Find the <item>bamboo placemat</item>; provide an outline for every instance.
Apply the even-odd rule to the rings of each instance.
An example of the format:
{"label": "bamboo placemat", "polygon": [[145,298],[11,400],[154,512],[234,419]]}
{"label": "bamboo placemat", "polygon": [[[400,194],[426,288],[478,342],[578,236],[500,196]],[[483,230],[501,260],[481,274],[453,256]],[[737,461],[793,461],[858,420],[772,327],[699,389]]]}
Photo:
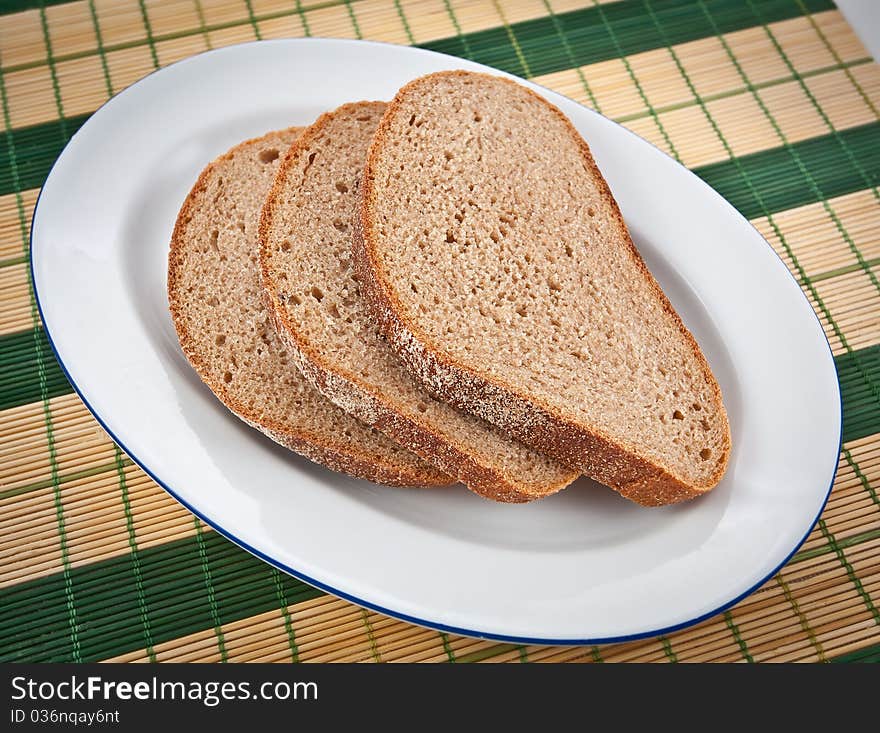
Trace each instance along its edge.
{"label": "bamboo placemat", "polygon": [[[0,6],[0,100],[4,114],[0,161],[0,660],[319,661],[831,661],[880,660],[880,281],[880,72],[830,0],[659,0],[486,2],[474,0],[72,0],[8,0]],[[27,255],[29,222],[39,188],[65,142],[104,100],[156,68],[204,50],[244,41],[308,35],[365,38],[427,47],[486,63],[535,80],[618,120],[695,170],[755,224],[788,265],[819,315],[835,354],[843,394],[844,440],[836,482],[828,506],[807,542],[779,574],[735,608],[690,629],[655,639],[597,647],[521,647],[437,633],[366,611],[285,576],[220,537],[178,505],[119,451],[72,392],[46,342],[30,288]]]}

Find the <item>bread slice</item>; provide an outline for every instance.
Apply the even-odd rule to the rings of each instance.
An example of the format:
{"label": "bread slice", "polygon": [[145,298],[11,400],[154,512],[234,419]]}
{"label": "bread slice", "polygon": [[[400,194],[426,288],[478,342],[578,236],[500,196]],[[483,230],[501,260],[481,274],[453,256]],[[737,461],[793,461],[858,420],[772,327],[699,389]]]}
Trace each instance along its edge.
{"label": "bread slice", "polygon": [[364,305],[351,266],[351,225],[357,209],[359,181],[366,151],[386,105],[365,102],[346,105],[320,117],[287,153],[265,205],[260,226],[262,276],[283,335],[303,372],[330,400],[383,431],[414,452],[431,461],[480,494],[499,501],[520,502],[543,497],[565,487],[577,474],[511,439],[503,431],[433,398],[415,381],[382,338]]}
{"label": "bread slice", "polygon": [[395,485],[431,486],[451,483],[448,476],[330,403],[307,384],[275,334],[269,311],[265,307],[257,266],[257,227],[260,208],[282,156],[302,130],[294,128],[242,143],[210,164],[202,173],[181,208],[172,236],[168,270],[168,293],[170,308],[183,352],[204,382],[232,412],[276,441],[329,468],[380,483]]}
{"label": "bread slice", "polygon": [[616,204],[583,139],[558,109],[522,85],[497,77],[464,72],[442,72],[418,79],[401,88],[379,124],[365,167],[359,230],[355,238],[355,268],[381,329],[407,365],[435,394],[500,426],[524,441],[644,505],[668,504],[701,495],[720,482],[730,454],[730,433],[719,387],[701,351],[638,254]]}

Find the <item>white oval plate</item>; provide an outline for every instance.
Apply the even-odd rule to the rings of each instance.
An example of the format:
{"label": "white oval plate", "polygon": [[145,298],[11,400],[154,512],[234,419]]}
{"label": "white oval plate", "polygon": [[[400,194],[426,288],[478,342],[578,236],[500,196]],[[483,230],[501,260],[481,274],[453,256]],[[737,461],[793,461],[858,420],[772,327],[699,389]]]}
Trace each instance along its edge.
{"label": "white oval plate", "polygon": [[600,115],[543,88],[531,85],[565,112],[591,145],[645,259],[704,350],[723,390],[732,426],[733,450],[726,478],[710,495],[694,502],[660,509],[643,509],[584,479],[552,498],[520,507],[491,503],[460,487],[444,490],[395,490],[337,475],[280,448],[232,417],[199,380],[179,350],[166,302],[166,255],[177,210],[204,165],[242,139],[294,124],[305,125],[342,102],[391,98],[403,82],[440,69],[492,70],[464,60],[410,48],[364,42],[318,39],[253,43],[207,52],[154,73],[111,100],[88,120],[63,151],[41,193],[32,228],[32,262],[39,307],[55,350],[77,392],[125,452],[178,500],[231,540],[294,576],[355,602],[412,622],[469,635],[536,643],[580,643],[619,640],[670,631],[705,618],[736,602],[771,576],[801,544],[824,506],[836,470],[840,436],[840,400],[834,365],[824,333],[807,301],[781,261],[751,225],[707,185],[654,147]]}

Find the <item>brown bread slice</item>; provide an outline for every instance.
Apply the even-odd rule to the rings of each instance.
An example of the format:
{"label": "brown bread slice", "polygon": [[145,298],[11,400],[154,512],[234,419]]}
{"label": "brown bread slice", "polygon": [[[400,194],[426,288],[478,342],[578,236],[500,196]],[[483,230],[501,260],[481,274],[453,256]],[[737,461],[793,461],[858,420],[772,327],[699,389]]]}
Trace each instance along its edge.
{"label": "brown bread slice", "polygon": [[512,434],[642,504],[661,505],[695,497],[714,487],[724,473],[730,450],[729,426],[718,385],[700,349],[636,251],[617,206],[583,139],[560,110],[519,84],[489,75],[444,71],[415,80],[400,89],[379,125],[366,162],[354,257],[363,290],[387,339],[409,367],[434,393],[508,430]]}
{"label": "brown bread slice", "polygon": [[307,384],[275,334],[273,324],[265,305],[257,267],[257,232],[260,207],[274,177],[280,158],[301,132],[301,128],[292,128],[242,143],[210,164],[202,173],[181,208],[172,237],[168,273],[169,304],[182,349],[201,378],[232,412],[276,441],[329,468],[383,484],[411,486],[450,484],[452,479],[330,403]]}
{"label": "brown bread slice", "polygon": [[414,452],[430,460],[480,494],[500,501],[519,502],[543,497],[564,487],[578,474],[515,441],[491,425],[431,398],[406,370],[382,338],[361,299],[351,266],[351,225],[357,209],[359,180],[366,151],[385,104],[364,102],[346,105],[320,118],[302,136],[286,155],[263,210],[260,228],[262,274],[279,326],[303,373],[333,402],[383,431]]}

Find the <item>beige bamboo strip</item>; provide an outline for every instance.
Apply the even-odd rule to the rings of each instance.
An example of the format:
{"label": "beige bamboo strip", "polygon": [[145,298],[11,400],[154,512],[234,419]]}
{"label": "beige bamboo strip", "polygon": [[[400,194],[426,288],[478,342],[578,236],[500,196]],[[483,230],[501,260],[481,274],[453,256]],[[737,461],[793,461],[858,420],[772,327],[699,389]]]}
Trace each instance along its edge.
{"label": "beige bamboo strip", "polygon": [[[359,0],[356,4],[352,5],[352,9],[363,37],[379,41],[401,44],[408,44],[409,38],[406,29],[394,4],[380,0]],[[411,9],[406,12],[413,16],[417,10]]]}
{"label": "beige bamboo strip", "polygon": [[[781,571],[785,580],[792,586],[809,581],[815,577],[832,569],[839,567],[839,561],[835,553],[829,552],[824,554],[807,558],[794,564],[789,564]],[[863,547],[867,547],[869,552],[872,545],[873,540],[867,540],[859,545],[855,545],[847,549],[848,553],[859,558]],[[744,604],[748,603],[747,599]]]}
{"label": "beige bamboo strip", "polygon": [[487,641],[455,635],[448,635],[448,645],[457,660],[470,655],[478,654],[488,648],[497,647],[499,643],[491,641]]}
{"label": "beige bamboo strip", "polygon": [[[26,582],[36,577],[51,575],[61,571],[63,567],[60,548],[60,544],[50,551],[46,550],[40,554],[39,559],[34,558],[27,562],[4,571],[0,577],[0,587],[8,587]],[[26,554],[26,549],[21,551]]]}
{"label": "beige bamboo strip", "polygon": [[[861,619],[870,617],[870,613],[854,592],[849,597],[841,597],[839,588],[831,587],[818,594],[797,594],[798,607],[807,617],[814,632],[824,631],[828,628],[854,623]],[[741,635],[748,645],[749,649],[758,648],[766,641],[774,641],[794,633],[808,638],[790,609],[788,615],[778,614],[761,621],[760,625],[754,625],[737,617],[737,624]],[[686,634],[676,634],[673,641],[678,655],[691,654],[712,654],[733,643],[732,635],[721,633],[692,642]]]}
{"label": "beige bamboo strip", "polygon": [[[781,591],[774,595],[772,602],[760,610],[756,609],[742,609],[738,606],[733,611],[735,622],[742,638],[750,645],[756,634],[765,630],[771,632],[775,629],[786,629],[799,626],[797,615],[791,604]],[[733,642],[732,633],[720,621],[715,634]],[[691,639],[691,635],[679,632],[676,636],[676,643],[683,646]],[[692,646],[700,646],[703,642],[697,639]]]}
{"label": "beige bamboo strip", "polygon": [[[54,442],[58,464],[59,474],[67,469],[66,463],[76,464],[99,458],[105,461],[108,448],[112,451],[112,445],[104,434],[98,432],[98,424],[93,419],[90,423],[85,420],[79,425],[72,426],[62,425],[60,439]],[[46,448],[40,444],[40,438],[44,438],[38,434],[31,439],[36,438],[35,443],[16,451],[14,459],[10,460],[8,466],[20,477],[20,465],[26,465],[32,462],[33,458],[42,455]],[[66,431],[67,426],[74,428]]]}
{"label": "beige bamboo strip", "polygon": [[[487,664],[516,663],[530,662],[535,660],[530,660],[524,657],[524,650],[519,645],[515,646],[508,644],[498,644],[493,648],[489,647],[480,653],[479,657],[472,660],[472,663]],[[584,658],[582,653],[581,658],[572,658],[572,662],[582,663],[593,661],[588,657]]]}
{"label": "beige bamboo strip", "polygon": [[846,515],[842,518],[828,518],[835,520],[828,522],[838,540],[845,540],[849,536],[872,530],[880,530],[880,514],[869,504],[865,511]]}
{"label": "beige bamboo strip", "polygon": [[341,638],[337,635],[329,635],[327,644],[322,644],[318,647],[311,645],[300,650],[300,659],[304,662],[330,663],[335,662],[359,661],[368,657],[370,652],[370,644],[368,639],[364,636],[356,641],[350,636],[346,638]]}
{"label": "beige bamboo strip", "polygon": [[0,336],[33,327],[33,321],[22,325],[22,313],[30,303],[28,267],[26,263],[21,263],[10,266],[0,268]]}
{"label": "beige bamboo strip", "polygon": [[[45,508],[46,500],[46,492],[52,489],[50,486],[24,494],[6,499],[0,505],[0,530],[22,525],[39,526],[50,510]],[[139,515],[141,519],[149,519],[162,511],[180,506],[146,476],[131,466],[125,468],[130,500],[139,502],[139,507],[147,506],[153,511]],[[107,472],[98,476],[89,476],[80,480],[82,488],[72,496],[64,497],[65,505],[73,507],[81,503],[91,504],[95,497],[110,496],[118,499],[118,478],[116,466],[111,464]]]}
{"label": "beige bamboo strip", "polygon": [[442,647],[442,643],[438,634],[429,630],[423,630],[422,634],[412,638],[406,646],[386,652],[383,658],[388,662],[396,662],[403,663],[432,661],[437,662],[446,662],[446,654]]}
{"label": "beige bamboo strip", "polygon": [[[836,582],[820,589],[802,588],[793,593],[799,609],[806,619],[809,619],[814,627],[827,615],[840,608],[848,609],[846,618],[858,617],[862,615],[866,618],[872,617],[872,613],[865,603],[863,598],[848,581],[846,572],[841,568],[835,577],[828,577]],[[873,572],[867,571],[861,582],[863,591],[872,595],[876,594],[880,581],[876,567]],[[767,628],[766,623],[761,629]]]}
{"label": "beige bamboo strip", "polygon": [[[843,550],[846,556],[855,573],[861,577],[862,574],[875,574],[877,571],[876,558],[876,554],[880,548],[880,538],[876,538],[872,541],[867,541]],[[880,608],[880,595],[875,591],[867,590],[876,607]]]}
{"label": "beige bamboo strip", "polygon": [[[192,515],[188,514],[180,514],[179,521],[176,526],[172,526],[164,525],[155,529],[136,529],[136,536],[139,548],[143,550],[156,546],[164,544],[191,536],[195,534],[195,530],[192,526]],[[203,528],[203,532],[207,528]]]}
{"label": "beige bamboo strip", "polygon": [[[826,553],[831,551],[830,547],[822,534],[820,529],[816,528],[811,533],[808,539],[790,563],[793,565],[800,565],[804,560],[802,558],[805,554],[818,549],[823,549]],[[828,524],[829,529],[834,532],[837,528],[833,522]],[[862,534],[861,528],[855,535]],[[872,528],[867,526],[866,531]],[[871,517],[874,515],[867,515]],[[841,537],[838,539],[845,539]]]}
{"label": "beige bamboo strip", "polygon": [[[383,650],[382,655],[382,661],[386,663],[415,662],[445,662],[447,659],[440,643],[439,637],[434,631],[419,635],[415,635],[408,640],[406,645]],[[363,663],[376,661],[371,658],[358,660]]]}
{"label": "beige bamboo strip", "polygon": [[331,621],[352,612],[352,605],[332,596],[326,595],[305,601],[289,608],[294,624],[298,628],[305,623],[312,624],[325,620]]}
{"label": "beige bamboo strip", "polygon": [[[823,644],[827,649],[830,657],[838,656],[849,651],[853,651],[857,648],[862,648],[876,643],[877,636],[876,631],[876,621],[871,618],[841,630],[822,637]],[[859,643],[855,645],[854,641],[859,639]]]}
{"label": "beige bamboo strip", "polygon": [[528,662],[533,663],[563,662],[582,663],[595,661],[592,655],[592,647],[568,647],[528,645],[523,647],[523,652]]}
{"label": "beige bamboo strip", "polygon": [[284,627],[284,620],[280,609],[274,609],[252,617],[225,624],[223,630],[225,646],[230,661],[250,661],[259,659],[261,655],[282,647],[286,648],[288,660],[292,658],[288,637]]}
{"label": "beige bamboo strip", "polygon": [[483,659],[477,660],[477,663],[484,664],[519,663],[523,661],[521,651],[517,648],[513,648],[492,655]]}
{"label": "beige bamboo strip", "polygon": [[[670,639],[677,655],[683,659],[687,656],[710,652],[717,655],[735,652],[736,657],[743,655],[731,631],[723,621],[719,619],[705,629],[701,629],[697,637],[679,632],[671,635]],[[790,608],[785,609],[781,607],[775,608],[765,624],[761,628],[773,632],[774,628],[788,633],[793,629],[806,638]],[[740,623],[738,613],[736,621],[741,636],[751,648],[755,638],[755,631]],[[783,599],[780,603],[787,603]]]}
{"label": "beige bamboo strip", "polygon": [[[425,630],[396,620],[380,617],[380,620],[373,619],[373,632],[378,656],[384,662],[391,661],[409,650],[415,640],[422,640],[426,635]],[[433,635],[435,643],[433,649],[438,653],[442,645],[437,642],[437,632],[427,632]],[[376,661],[371,650],[363,661]]]}
{"label": "beige bamboo strip", "polygon": [[650,639],[627,644],[615,645],[609,648],[602,648],[602,657],[607,662],[619,662],[638,661],[642,662],[663,661],[667,659],[660,642],[655,639]]}
{"label": "beige bamboo strip", "polygon": [[[208,629],[188,637],[191,641],[186,647],[180,647],[177,643],[178,639],[155,645],[154,650],[157,661],[180,662],[221,662],[221,657],[217,637],[213,629]],[[200,637],[201,643],[196,642]]]}
{"label": "beige bamboo strip", "polygon": [[0,269],[0,319],[7,317],[6,313],[10,309],[14,308],[16,303],[22,301],[22,295],[19,289],[21,281],[27,285],[27,269],[23,263]]}
{"label": "beige bamboo strip", "polygon": [[858,514],[866,518],[873,514],[873,518],[880,518],[880,510],[870,494],[864,487],[860,481],[854,477],[849,486],[835,484],[837,494],[832,493],[833,499],[825,509],[829,512],[825,517],[826,521],[836,522]]}
{"label": "beige bamboo strip", "polygon": [[18,524],[18,520],[22,517],[36,516],[45,518],[47,515],[44,508],[47,504],[46,489],[42,489],[23,496],[3,500],[0,509],[3,519],[0,525],[0,533],[7,528]]}
{"label": "beige bamboo strip", "polygon": [[[103,430],[94,421],[88,411],[75,395],[68,394],[53,398],[49,402],[49,409],[53,419],[53,428],[57,420],[57,442],[61,443],[72,438],[86,435],[109,440]],[[5,411],[0,414],[3,426],[3,433],[9,436],[8,442],[3,447],[4,454],[23,450],[36,438],[43,437],[36,422],[37,414],[33,407],[23,406],[11,409],[19,412]],[[42,417],[42,404],[38,416]],[[59,408],[59,403],[68,405]],[[42,428],[45,432],[45,423]]]}
{"label": "beige bamboo strip", "polygon": [[273,631],[273,636],[262,640],[263,643],[254,643],[246,647],[237,649],[235,653],[230,652],[228,638],[226,645],[229,661],[239,663],[277,661],[292,662],[292,656],[288,640],[282,629]]}
{"label": "beige bamboo strip", "polygon": [[[352,606],[342,619],[329,630],[318,626],[295,622],[297,644],[300,660],[307,661],[328,654],[338,656],[346,650],[356,649],[358,657],[370,656],[370,644],[363,622],[362,611]],[[397,622],[387,618],[374,633],[381,633],[383,627]]]}
{"label": "beige bamboo strip", "polygon": [[[136,533],[140,534],[148,530],[158,530],[166,528],[170,525],[168,514],[170,510],[176,510],[180,505],[168,495],[164,493],[151,497],[149,503],[133,500],[136,528]],[[186,512],[185,516],[189,517],[190,513]],[[209,532],[211,528],[206,528]]]}
{"label": "beige bamboo strip", "polygon": [[333,625],[319,624],[304,626],[296,625],[300,629],[298,645],[301,657],[305,659],[317,648],[322,651],[337,650],[350,644],[353,638],[362,639],[363,645],[368,645],[368,639],[366,638],[361,611],[352,605],[343,616],[337,619]]}
{"label": "beige bamboo strip", "polygon": [[[79,471],[102,465],[111,460],[114,454],[111,446],[105,449],[100,455],[86,450],[81,458],[74,453],[73,460],[68,460],[69,456],[65,456],[63,462],[59,460],[56,465],[60,468],[60,475]],[[16,473],[17,481],[2,484],[4,489],[14,488],[19,485],[27,485],[39,480],[50,478],[48,454],[42,454],[42,461],[17,470]],[[16,464],[11,463],[11,468],[15,468]],[[39,458],[40,454],[34,453]]]}
{"label": "beige bamboo strip", "polygon": [[[30,423],[35,430],[38,426],[33,424],[36,407],[24,405],[19,407],[6,409],[0,413],[0,436],[14,444],[14,436],[27,434],[26,424]],[[50,399],[48,406],[54,420],[74,419],[79,416],[90,419],[91,415],[77,396],[67,394]],[[42,405],[38,411],[42,416]]]}
{"label": "beige bamboo strip", "polygon": [[345,635],[330,635],[336,640],[327,646],[323,644],[319,647],[315,647],[307,643],[299,647],[300,657],[303,661],[379,661],[383,660],[380,647],[374,644],[388,634],[388,630],[396,627],[402,629],[405,634],[413,634],[412,628],[405,628],[400,622],[384,617],[375,617],[370,619],[373,625],[372,632],[375,636],[371,639],[367,634],[362,623],[359,627],[355,626]]}
{"label": "beige bamboo strip", "polygon": [[[853,590],[853,597],[843,597],[839,591],[839,587],[832,586],[819,592],[800,595],[798,599],[799,606],[809,618],[816,633],[822,632],[826,628],[836,628],[851,623],[854,619],[863,618],[872,618],[872,614],[863,601]],[[860,577],[865,590],[873,595],[880,589],[880,571],[876,571],[867,577]]]}
{"label": "beige bamboo strip", "polygon": [[[60,486],[68,482],[84,477],[92,477],[96,479],[100,476],[109,472],[117,470],[116,461],[104,463],[96,463],[80,471],[75,471],[71,473],[59,474],[55,477],[44,478],[30,483],[23,483],[16,487],[3,487],[4,496],[10,499],[27,494],[32,491],[56,484]],[[123,463],[127,463],[127,459],[123,459]]]}
{"label": "beige bamboo strip", "polygon": [[526,646],[525,651],[527,658],[530,662],[543,663],[574,662],[582,663],[594,661],[591,647],[562,647],[546,646],[542,647],[532,646]]}
{"label": "beige bamboo strip", "polygon": [[422,634],[414,639],[405,647],[388,652],[386,661],[411,662],[418,662],[427,661],[444,662],[449,659],[443,645],[441,634],[430,630],[424,629]]}
{"label": "beige bamboo strip", "polygon": [[[33,326],[33,315],[31,305],[22,299],[7,308],[0,308],[0,336],[27,330]],[[24,298],[29,296],[29,284],[26,280],[10,285],[9,294],[11,296],[20,292]],[[0,268],[1,273],[4,268]]]}
{"label": "beige bamboo strip", "polygon": [[789,634],[775,634],[752,640],[749,645],[750,653],[756,661],[766,661],[772,659],[781,661],[789,657],[797,658],[806,657],[816,660],[818,653],[804,634],[798,627],[794,626]]}
{"label": "beige bamboo strip", "polygon": [[[815,203],[774,214],[774,222],[786,237],[786,242],[794,251],[801,265],[810,277],[814,277],[826,271],[855,263],[856,259],[846,242],[841,239],[839,232],[821,203]],[[874,223],[880,215],[880,206],[871,191],[861,191],[832,199],[827,202],[858,247],[864,258],[869,260],[880,256],[880,236]],[[783,255],[783,250],[766,218],[761,217],[751,221],[779,253]]]}
{"label": "beige bamboo strip", "polygon": [[[27,417],[29,427],[10,434],[17,436],[4,443],[0,455],[4,461],[3,469],[0,473],[0,485],[5,487],[22,484],[16,463],[32,463],[34,457],[40,455],[47,450],[44,417],[32,414]],[[55,442],[55,449],[65,451],[65,458],[74,455],[91,457],[91,453],[102,451],[109,439],[90,415],[83,415],[71,420],[59,420],[60,434]],[[41,408],[41,403],[30,403],[31,407],[38,404]],[[9,468],[16,465],[14,472]]]}
{"label": "beige bamboo strip", "polygon": [[[695,636],[699,637],[703,635],[702,628],[698,627],[696,630],[681,632],[673,636],[673,639],[677,652],[682,649],[687,650],[688,648],[685,643],[688,636]],[[737,623],[741,625],[741,632],[742,630],[743,622],[740,613],[737,613]],[[766,614],[764,614],[765,620],[766,622]]]}
{"label": "beige bamboo strip", "polygon": [[[873,504],[874,510],[877,511],[877,505],[873,503],[870,495],[854,472],[847,471],[840,480],[835,483],[832,499],[826,509],[826,515],[830,518],[844,511],[857,508],[864,505],[869,508]],[[870,481],[866,471],[862,468],[863,475]]]}
{"label": "beige bamboo strip", "polygon": [[[139,535],[148,531],[159,531],[163,529],[171,529],[174,523],[171,519],[177,519],[168,516],[171,510],[176,511],[180,505],[164,492],[161,496],[157,496],[148,503],[142,502],[136,500],[132,501],[133,511],[136,515],[135,520],[135,532]],[[189,518],[188,513],[182,515]],[[208,532],[211,528],[206,528]]]}
{"label": "beige bamboo strip", "polygon": [[372,646],[363,623],[362,612],[358,609],[354,609],[347,619],[331,629],[323,630],[317,636],[311,627],[298,627],[297,642],[299,657],[302,661],[338,661],[347,660],[356,661],[367,658],[371,658]]}
{"label": "beige bamboo strip", "polygon": [[[29,234],[31,217],[38,193],[35,189],[28,189],[18,195],[14,194],[5,194],[0,197],[0,261],[25,255],[23,237],[25,241]],[[19,214],[19,195],[21,199],[21,214]]]}
{"label": "beige bamboo strip", "polygon": [[[123,520],[112,524],[108,521],[102,524],[90,539],[91,544],[84,547],[69,546],[67,555],[71,568],[94,563],[105,559],[126,555],[129,548]],[[13,547],[3,553],[3,560],[10,576],[15,575],[21,583],[25,577],[29,580],[38,577],[34,560],[44,554],[53,555],[58,546],[57,526],[54,535],[49,533],[29,539],[26,545],[22,544]],[[60,568],[55,567],[55,560],[53,556],[51,566],[56,573]],[[101,543],[102,535],[107,538],[107,542]],[[9,561],[10,557],[14,558],[14,562]],[[40,575],[46,575],[45,569]],[[2,577],[6,579],[6,571]]]}
{"label": "beige bamboo strip", "polygon": [[[15,562],[5,563],[0,574],[0,582],[5,584],[14,578],[18,583],[56,572],[60,569],[57,553],[57,530],[54,523],[54,515],[50,514],[40,529],[23,533],[14,531],[4,533],[0,547],[10,547],[1,554],[17,556]],[[117,499],[118,507],[111,502],[100,521],[88,515],[88,524],[81,529],[77,528],[78,516],[72,515],[69,527],[68,553],[73,566],[88,564],[97,560],[126,554],[129,549],[121,503]],[[190,536],[194,533],[191,517],[185,509],[174,503],[170,506],[175,521],[169,521],[167,517],[159,518],[156,523],[136,523],[136,537],[141,549]],[[40,548],[52,548],[52,561],[48,564],[38,564],[29,559],[31,553]],[[28,555],[22,555],[16,548],[28,547]],[[46,506],[53,507],[47,491]]]}

